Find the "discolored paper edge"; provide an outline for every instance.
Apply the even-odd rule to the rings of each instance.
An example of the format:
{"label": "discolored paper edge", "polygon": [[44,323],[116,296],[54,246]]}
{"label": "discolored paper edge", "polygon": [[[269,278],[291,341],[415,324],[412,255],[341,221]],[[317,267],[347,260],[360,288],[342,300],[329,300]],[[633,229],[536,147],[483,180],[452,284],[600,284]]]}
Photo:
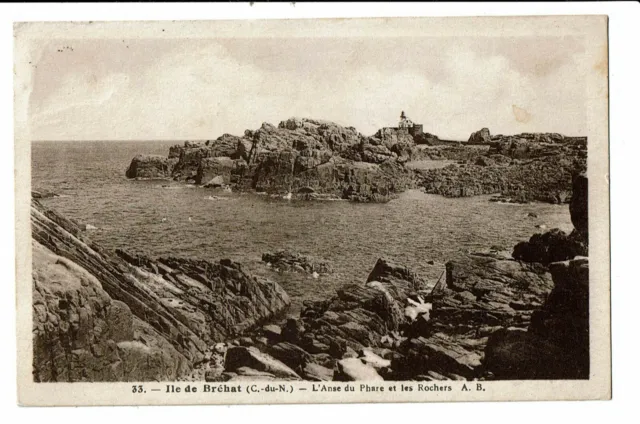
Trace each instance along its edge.
{"label": "discolored paper edge", "polygon": [[[218,404],[337,403],[459,401],[574,400],[611,399],[609,176],[608,111],[608,49],[606,16],[536,16],[530,17],[313,19],[157,22],[91,22],[14,23],[14,79],[16,242],[16,286],[18,366],[18,395],[20,404],[44,406]],[[590,295],[590,379],[586,381],[573,380],[529,381],[438,382],[438,386],[451,386],[451,391],[417,391],[417,382],[387,382],[374,384],[385,388],[384,392],[364,392],[359,390],[360,383],[327,382],[325,386],[342,388],[340,392],[314,392],[312,382],[271,382],[269,386],[284,386],[284,391],[252,393],[252,388],[265,388],[267,382],[241,383],[241,393],[203,393],[203,386],[239,386],[231,383],[182,382],[178,383],[34,383],[32,375],[31,230],[30,225],[31,137],[27,115],[32,76],[27,47],[38,39],[143,38],[320,37],[454,36],[582,36],[585,40],[585,53],[593,65],[586,79],[587,102],[586,109],[588,143]],[[180,393],[166,393],[167,384],[182,388]],[[145,393],[133,393],[132,386],[143,385]],[[186,392],[186,386],[197,387],[197,392]],[[413,386],[413,391],[402,391],[400,386]],[[352,386],[354,391],[345,392],[346,386]],[[396,386],[396,392],[389,391],[390,386]]]}

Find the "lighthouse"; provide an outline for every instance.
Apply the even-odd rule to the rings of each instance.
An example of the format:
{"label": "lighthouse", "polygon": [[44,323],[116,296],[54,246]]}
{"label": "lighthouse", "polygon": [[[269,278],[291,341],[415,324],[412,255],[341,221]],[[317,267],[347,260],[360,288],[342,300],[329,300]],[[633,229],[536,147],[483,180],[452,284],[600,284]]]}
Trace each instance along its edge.
{"label": "lighthouse", "polygon": [[398,127],[399,128],[404,128],[408,129],[413,127],[413,123],[406,115],[404,111],[401,111],[400,120]]}

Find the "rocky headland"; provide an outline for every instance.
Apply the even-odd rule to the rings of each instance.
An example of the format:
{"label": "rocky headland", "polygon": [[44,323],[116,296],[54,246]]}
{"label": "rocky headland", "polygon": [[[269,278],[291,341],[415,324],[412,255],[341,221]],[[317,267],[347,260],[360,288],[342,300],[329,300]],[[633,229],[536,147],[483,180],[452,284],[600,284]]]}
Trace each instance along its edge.
{"label": "rocky headland", "polygon": [[[33,295],[34,381],[136,381],[184,379],[218,381],[302,379],[316,381],[526,379],[589,378],[588,275],[588,255],[587,176],[578,174],[573,180],[570,210],[575,230],[569,235],[552,230],[515,247],[512,254],[493,252],[470,254],[450,259],[438,281],[427,281],[403,265],[380,258],[367,278],[342,285],[324,300],[306,302],[298,317],[282,318],[291,300],[277,283],[249,275],[241,265],[226,259],[215,262],[168,257],[155,259],[123,251],[108,252],[89,240],[82,228],[33,199],[31,213],[33,244]],[[310,258],[280,254],[268,259],[296,263],[313,263]],[[185,161],[179,171],[197,177],[199,167],[186,172]]]}
{"label": "rocky headland", "polygon": [[285,195],[289,193],[304,198],[321,196],[361,201],[385,201],[408,188],[415,187],[416,182],[412,171],[405,168],[403,164],[415,143],[408,133],[401,131],[381,131],[370,137],[363,136],[352,127],[343,127],[328,121],[291,118],[275,126],[265,122],[258,130],[248,130],[241,136],[225,134],[217,139],[200,142],[189,141],[171,148],[167,158],[139,155],[133,159],[126,174],[130,178],[167,178],[212,187],[229,185],[238,190],[250,190]]}
{"label": "rocky headland", "polygon": [[[511,136],[492,136],[487,128],[472,134],[467,142],[443,140],[429,133],[411,134],[404,128],[383,128],[371,136],[364,136],[352,127],[343,127],[332,122],[305,118],[290,118],[275,126],[266,122],[256,130],[246,130],[242,136],[225,134],[214,140],[188,141],[170,148],[168,156],[140,155],[133,158],[126,174],[127,178],[146,179],[173,179],[212,188],[225,187],[243,191],[250,190],[299,199],[345,199],[364,202],[386,202],[407,189],[421,187],[427,192],[452,197],[495,194],[497,200],[512,202],[540,201],[554,203],[566,203],[571,197],[571,179],[586,168],[586,138],[568,137],[558,134],[522,134]],[[411,164],[424,161],[455,161],[450,166],[433,169],[421,169]]]}

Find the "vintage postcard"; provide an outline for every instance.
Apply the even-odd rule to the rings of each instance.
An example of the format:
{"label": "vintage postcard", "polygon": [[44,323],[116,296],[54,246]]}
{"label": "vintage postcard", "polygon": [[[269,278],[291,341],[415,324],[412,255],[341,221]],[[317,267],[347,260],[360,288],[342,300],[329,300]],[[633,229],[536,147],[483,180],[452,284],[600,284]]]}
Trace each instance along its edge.
{"label": "vintage postcard", "polygon": [[27,22],[14,24],[17,299],[19,403],[23,405],[128,405],[321,403],[611,399],[608,140],[608,33],[606,16],[525,16],[521,17],[323,19],[134,22]]}

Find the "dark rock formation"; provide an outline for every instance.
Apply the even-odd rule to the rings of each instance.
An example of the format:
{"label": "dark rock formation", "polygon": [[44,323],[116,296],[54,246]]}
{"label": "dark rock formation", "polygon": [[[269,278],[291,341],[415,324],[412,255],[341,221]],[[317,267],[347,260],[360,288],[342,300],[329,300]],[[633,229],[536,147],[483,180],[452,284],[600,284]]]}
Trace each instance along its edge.
{"label": "dark rock formation", "polygon": [[[553,277],[554,286],[542,308],[534,312],[528,331],[513,331],[513,329],[504,329],[491,336],[488,342],[485,354],[485,369],[497,379],[588,379],[590,367],[589,342],[589,273],[588,258],[575,257],[574,252],[570,247],[566,253],[558,252],[557,257],[565,257],[570,260],[550,263],[549,269]],[[587,225],[588,221],[588,203],[587,199],[588,181],[585,174],[574,179],[574,195],[570,208],[572,220],[575,226],[572,236],[587,249],[588,243]],[[559,246],[553,245],[556,251]]]}
{"label": "dark rock formation", "polygon": [[265,262],[277,270],[282,271],[289,271],[309,273],[327,274],[332,272],[332,268],[328,261],[311,258],[311,257],[287,250],[280,250],[273,253],[264,253],[262,256],[262,261]]}
{"label": "dark rock formation", "polygon": [[45,190],[32,190],[31,193],[31,197],[34,199],[45,199],[52,198],[60,196],[59,195],[53,192]]}
{"label": "dark rock formation", "polygon": [[468,140],[469,145],[470,144],[485,144],[487,145],[491,143],[491,137],[490,132],[488,128],[482,128],[482,129],[478,131],[471,134]]}
{"label": "dark rock formation", "polygon": [[543,308],[535,313],[528,331],[508,329],[503,329],[490,337],[485,351],[485,365],[488,372],[492,373],[495,379],[589,379],[589,276],[588,259],[582,258],[563,262],[553,263],[550,267],[555,285]]}
{"label": "dark rock formation", "polygon": [[586,172],[583,172],[575,177],[574,176],[573,185],[573,193],[570,204],[570,210],[572,222],[576,230],[584,240],[588,240],[588,181]]}
{"label": "dark rock formation", "polygon": [[268,373],[281,379],[290,380],[299,380],[300,376],[288,366],[272,357],[261,352],[256,347],[233,347],[227,350],[225,357],[225,370],[234,372],[243,367]]}
{"label": "dark rock formation", "polygon": [[67,258],[57,255],[39,242],[33,241],[33,377],[35,382],[76,381],[172,381],[189,370],[190,361],[147,323],[135,316],[125,303],[111,298],[103,289],[99,280],[85,269]]}
{"label": "dark rock formation", "polygon": [[502,153],[476,157],[473,162],[449,166],[444,168],[419,171],[421,182],[427,192],[452,197],[462,197],[487,194],[501,194],[497,200],[521,203],[536,201],[552,203],[565,203],[570,201],[572,190],[572,176],[586,166],[586,158],[581,156],[579,151],[564,149],[553,154],[523,161],[506,156]]}
{"label": "dark rock formation", "polygon": [[288,296],[277,284],[249,276],[239,265],[228,260],[213,263],[172,258],[154,260],[121,252],[118,256],[107,253],[84,236],[81,227],[33,200],[31,211],[32,234],[34,242],[33,275],[34,380],[39,381],[126,381],[173,380],[190,370],[194,364],[205,360],[212,344],[249,329],[283,311],[289,304]]}
{"label": "dark rock formation", "polygon": [[569,235],[558,229],[553,229],[542,234],[536,234],[532,236],[528,242],[521,242],[516,245],[512,254],[513,258],[526,262],[538,262],[547,265],[552,262],[568,260],[578,256],[584,256],[588,255],[588,249],[586,243],[578,236],[576,230]]}
{"label": "dark rock formation", "polygon": [[171,177],[173,168],[175,161],[159,155],[138,155],[133,158],[129,167],[126,172],[126,176],[129,178],[152,179],[162,179]]}
{"label": "dark rock formation", "polygon": [[231,184],[240,189],[250,189],[282,194],[298,191],[303,188],[313,190],[313,195],[305,194],[309,199],[324,195],[360,201],[387,201],[396,193],[415,186],[414,173],[404,167],[403,162],[410,159],[415,145],[412,137],[406,131],[398,133],[382,131],[371,137],[364,137],[352,127],[343,127],[327,121],[292,118],[280,123],[278,127],[265,123],[255,131],[247,130],[241,138],[227,134],[216,139],[201,143],[186,141],[183,146],[175,146],[170,149],[169,156],[170,167],[163,168],[156,157],[155,173],[150,172],[151,164],[145,167],[133,163],[126,175],[130,178],[145,177],[151,174],[171,177],[204,185],[220,176],[224,184]]}
{"label": "dark rock formation", "polygon": [[415,376],[433,373],[449,379],[471,379],[480,377],[483,372],[482,362],[488,335],[504,327],[527,328],[535,309],[539,308],[552,287],[551,278],[542,266],[523,264],[515,261],[495,259],[490,257],[467,256],[446,264],[446,277],[437,283],[426,300],[433,305],[427,321],[416,320],[404,333],[410,337],[402,343],[397,351],[398,355],[391,362],[396,379],[409,379]]}

